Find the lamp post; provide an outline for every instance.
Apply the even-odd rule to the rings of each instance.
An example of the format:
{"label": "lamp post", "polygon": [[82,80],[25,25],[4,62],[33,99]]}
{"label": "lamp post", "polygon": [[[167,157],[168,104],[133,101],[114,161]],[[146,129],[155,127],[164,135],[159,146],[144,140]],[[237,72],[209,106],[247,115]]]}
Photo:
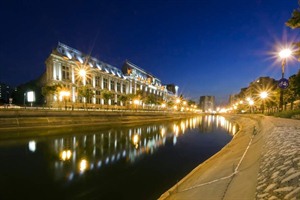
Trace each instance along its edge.
{"label": "lamp post", "polygon": [[283,109],[283,93],[285,92],[282,90],[288,87],[288,79],[287,81],[284,77],[285,66],[287,61],[287,58],[291,56],[292,52],[290,49],[284,49],[279,52],[279,56],[282,60],[281,65],[282,72],[282,76],[280,80],[279,81],[279,86],[281,90],[280,91],[280,104],[279,106],[281,112]]}
{"label": "lamp post", "polygon": [[71,96],[70,95],[70,92],[68,91],[61,91],[60,94],[61,97],[63,98],[65,106],[64,104],[65,107],[65,110],[67,110],[67,97]]}
{"label": "lamp post", "polygon": [[79,72],[79,74],[82,78],[82,84],[85,85],[85,84],[86,70],[84,69],[80,69]]}
{"label": "lamp post", "polygon": [[263,109],[262,107],[262,113],[264,113],[265,105],[265,100],[268,96],[268,93],[264,91],[260,93],[260,96],[262,100],[262,105]]}
{"label": "lamp post", "polygon": [[140,100],[136,99],[132,102],[135,104],[136,110],[137,112],[138,107],[139,101]]}

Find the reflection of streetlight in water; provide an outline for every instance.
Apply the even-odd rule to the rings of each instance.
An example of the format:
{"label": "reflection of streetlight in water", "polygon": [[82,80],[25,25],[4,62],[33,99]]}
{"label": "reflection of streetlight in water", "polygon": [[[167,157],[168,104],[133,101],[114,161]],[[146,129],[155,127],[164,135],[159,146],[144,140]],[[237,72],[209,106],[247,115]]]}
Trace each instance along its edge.
{"label": "reflection of streetlight in water", "polygon": [[132,138],[132,141],[136,149],[137,147],[138,149],[139,144],[138,146],[138,143],[140,139],[138,134],[134,134]]}
{"label": "reflection of streetlight in water", "polygon": [[65,150],[61,152],[60,155],[61,160],[66,161],[66,160],[70,160],[70,159],[72,155],[71,151],[69,150]]}
{"label": "reflection of streetlight in water", "polygon": [[83,159],[80,161],[79,168],[80,172],[82,173],[87,170],[88,163],[87,160]]}

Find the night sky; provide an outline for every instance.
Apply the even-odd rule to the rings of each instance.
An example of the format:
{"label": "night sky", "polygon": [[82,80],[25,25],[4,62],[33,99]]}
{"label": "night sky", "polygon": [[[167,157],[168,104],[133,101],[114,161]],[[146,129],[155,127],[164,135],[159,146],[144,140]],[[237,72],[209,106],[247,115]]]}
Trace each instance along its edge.
{"label": "night sky", "polygon": [[[296,41],[300,41],[298,29],[292,30],[284,24],[298,6],[297,0],[151,0],[120,1],[112,0],[105,1],[99,0],[91,1],[85,0],[64,1],[28,0],[19,1],[11,0],[1,0],[0,7],[0,82],[15,86],[35,79],[45,71],[45,61],[53,49],[61,42],[82,52],[88,54],[114,66],[120,68],[126,59],[137,65],[161,79],[164,84],[175,83],[180,87],[180,91],[186,98],[197,100],[203,95],[214,95],[219,103],[226,103],[230,94],[239,92],[242,87],[246,87],[259,76],[269,76],[279,80],[281,76],[280,61],[274,56],[280,45]],[[288,62],[286,69],[286,77],[296,73],[299,69],[299,62],[295,60]]]}

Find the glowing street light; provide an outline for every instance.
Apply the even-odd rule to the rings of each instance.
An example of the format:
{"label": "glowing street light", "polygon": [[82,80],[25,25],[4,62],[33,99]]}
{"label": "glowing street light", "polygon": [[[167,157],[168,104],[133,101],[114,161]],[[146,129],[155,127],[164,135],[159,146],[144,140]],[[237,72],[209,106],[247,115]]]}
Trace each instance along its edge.
{"label": "glowing street light", "polygon": [[265,100],[268,96],[268,93],[265,91],[264,91],[260,93],[260,96],[262,100],[263,104],[262,104],[263,108],[262,109],[262,113],[264,113],[264,109],[265,105],[264,104],[265,104]]}
{"label": "glowing street light", "polygon": [[260,93],[260,97],[263,99],[267,98],[268,94],[266,91],[264,91]]}
{"label": "glowing street light", "polygon": [[80,69],[79,71],[79,75],[82,77],[85,77],[86,75],[86,71],[84,69]]}
{"label": "glowing street light", "polygon": [[139,100],[137,99],[136,98],[133,102],[137,110],[137,106],[139,105]]}
{"label": "glowing street light", "polygon": [[65,104],[65,110],[67,110],[67,99],[70,95],[70,92],[68,91],[61,91],[60,94],[61,99],[63,99]]}
{"label": "glowing street light", "polygon": [[252,100],[250,100],[249,103],[250,106],[253,106],[254,105],[254,101]]}
{"label": "glowing street light", "polygon": [[79,75],[82,79],[82,84],[85,85],[86,71],[85,69],[80,69],[78,73],[79,73]]}
{"label": "glowing street light", "polygon": [[279,52],[279,56],[282,60],[282,78],[284,78],[284,66],[285,68],[287,58],[288,58],[292,55],[292,51],[289,49],[284,49]]}

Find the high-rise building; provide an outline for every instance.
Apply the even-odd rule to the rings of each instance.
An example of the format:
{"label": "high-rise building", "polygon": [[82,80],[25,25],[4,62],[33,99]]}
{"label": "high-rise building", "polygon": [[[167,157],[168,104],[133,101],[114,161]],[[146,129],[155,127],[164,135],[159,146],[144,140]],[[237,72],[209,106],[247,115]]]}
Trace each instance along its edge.
{"label": "high-rise building", "polygon": [[200,108],[202,111],[203,112],[210,112],[215,111],[215,97],[213,96],[201,96],[200,99],[200,103],[199,101],[200,107]]}

